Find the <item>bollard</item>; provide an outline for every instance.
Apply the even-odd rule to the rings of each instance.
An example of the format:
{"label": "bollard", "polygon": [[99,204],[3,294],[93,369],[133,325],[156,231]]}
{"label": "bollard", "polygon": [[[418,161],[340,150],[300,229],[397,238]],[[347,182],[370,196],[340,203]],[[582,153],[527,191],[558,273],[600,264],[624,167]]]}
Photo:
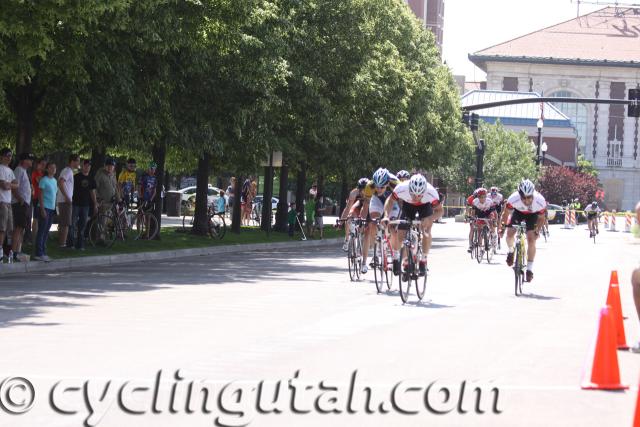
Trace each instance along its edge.
{"label": "bollard", "polygon": [[577,211],[573,210],[571,212],[571,226],[572,228],[576,228],[577,226],[577,217],[576,212]]}
{"label": "bollard", "polygon": [[607,231],[609,228],[609,214],[608,212],[604,212],[604,227]]}
{"label": "bollard", "polygon": [[616,211],[614,210],[613,209],[612,213],[610,229],[609,231],[616,232]]}
{"label": "bollard", "polygon": [[570,212],[569,210],[565,210],[564,215],[564,229],[569,229],[571,228],[570,223],[571,225]]}
{"label": "bollard", "polygon": [[631,212],[626,212],[625,215],[625,228],[624,232],[629,233],[631,232],[632,220],[632,216]]}

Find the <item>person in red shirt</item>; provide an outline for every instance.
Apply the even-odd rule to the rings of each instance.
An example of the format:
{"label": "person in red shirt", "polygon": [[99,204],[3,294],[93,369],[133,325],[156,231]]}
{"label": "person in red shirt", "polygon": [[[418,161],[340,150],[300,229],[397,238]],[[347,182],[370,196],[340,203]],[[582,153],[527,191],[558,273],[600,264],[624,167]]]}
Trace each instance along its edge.
{"label": "person in red shirt", "polygon": [[[474,220],[470,221],[469,244],[468,252],[471,253],[472,249],[472,245],[473,231],[477,225],[475,219],[493,219],[495,215],[493,213],[495,209],[494,203],[490,197],[488,197],[488,193],[486,189],[481,187],[474,191],[474,193],[466,200]],[[495,226],[492,220],[490,224],[491,232],[492,237],[495,233]]]}
{"label": "person in red shirt", "polygon": [[32,203],[31,205],[34,213],[32,222],[31,231],[31,236],[36,236],[38,228],[39,206],[39,197],[42,190],[40,189],[39,184],[40,179],[44,176],[44,170],[47,162],[45,158],[40,158],[35,161],[31,175],[32,195]]}

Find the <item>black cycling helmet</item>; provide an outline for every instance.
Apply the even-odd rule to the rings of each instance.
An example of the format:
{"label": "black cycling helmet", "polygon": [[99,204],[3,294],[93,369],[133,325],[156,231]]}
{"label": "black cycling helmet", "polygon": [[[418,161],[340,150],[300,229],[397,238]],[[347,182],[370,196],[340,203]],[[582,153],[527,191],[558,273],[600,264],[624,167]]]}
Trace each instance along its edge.
{"label": "black cycling helmet", "polygon": [[130,158],[127,160],[127,164],[136,164],[136,160],[134,158]]}
{"label": "black cycling helmet", "polygon": [[361,178],[358,180],[357,187],[360,190],[364,189],[369,182],[368,178]]}
{"label": "black cycling helmet", "polygon": [[593,207],[598,207],[598,203],[597,201],[593,201],[592,204]]}

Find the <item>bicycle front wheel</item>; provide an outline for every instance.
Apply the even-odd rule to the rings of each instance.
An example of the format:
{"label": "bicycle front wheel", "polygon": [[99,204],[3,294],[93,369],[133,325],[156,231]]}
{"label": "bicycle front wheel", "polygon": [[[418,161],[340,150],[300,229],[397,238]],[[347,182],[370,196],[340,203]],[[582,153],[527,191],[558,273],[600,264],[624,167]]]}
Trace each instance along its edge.
{"label": "bicycle front wheel", "polygon": [[215,215],[209,218],[208,227],[208,231],[211,238],[217,239],[221,240],[224,236],[226,232],[226,224],[223,217]]}
{"label": "bicycle front wheel", "polygon": [[[415,280],[415,286],[417,295],[419,300],[422,301],[426,291],[427,278],[426,265],[425,267],[425,271],[424,276],[422,276],[418,275],[418,276]],[[422,256],[422,251],[420,250],[417,257],[417,260],[420,260]]]}
{"label": "bicycle front wheel", "polygon": [[355,240],[352,235],[349,240],[348,247],[347,255],[349,275],[352,282],[357,280],[357,260]]}
{"label": "bicycle front wheel", "polygon": [[373,253],[373,261],[374,279],[377,293],[381,293],[383,290],[384,282],[384,268],[382,258],[384,255],[382,249],[382,243],[378,238],[374,244]]}
{"label": "bicycle front wheel", "polygon": [[103,245],[108,248],[111,248],[115,242],[117,235],[116,225],[112,217],[108,215],[100,215],[92,224],[89,233],[89,238],[91,245],[95,247],[99,245]]}
{"label": "bicycle front wheel", "polygon": [[403,303],[406,303],[408,301],[411,285],[412,277],[411,277],[414,271],[412,267],[413,261],[411,252],[408,246],[403,246],[400,251],[400,262],[401,264],[399,278],[398,284],[399,282],[400,295]]}
{"label": "bicycle front wheel", "polygon": [[521,244],[517,244],[515,250],[514,265],[513,270],[514,268],[515,284],[515,296],[518,296],[522,294],[522,285],[524,273],[523,266],[521,261],[522,255]]}
{"label": "bicycle front wheel", "polygon": [[159,233],[159,229],[157,219],[152,213],[146,213],[142,214],[138,214],[136,218],[136,222],[137,240],[151,240],[155,238]]}
{"label": "bicycle front wheel", "polygon": [[482,236],[483,238],[483,233],[479,230],[477,230],[475,235],[476,239],[475,240],[475,249],[476,249],[475,253],[476,259],[478,263],[481,263],[484,255],[484,250],[483,252],[485,242],[483,241]]}
{"label": "bicycle front wheel", "polygon": [[391,290],[393,282],[392,281],[393,276],[392,266],[393,252],[388,241],[386,239],[382,241],[383,247],[383,263],[384,277],[386,284],[388,290]]}
{"label": "bicycle front wheel", "polygon": [[490,264],[493,257],[494,252],[494,248],[493,235],[492,235],[487,226],[487,228],[484,229],[483,233],[487,262]]}

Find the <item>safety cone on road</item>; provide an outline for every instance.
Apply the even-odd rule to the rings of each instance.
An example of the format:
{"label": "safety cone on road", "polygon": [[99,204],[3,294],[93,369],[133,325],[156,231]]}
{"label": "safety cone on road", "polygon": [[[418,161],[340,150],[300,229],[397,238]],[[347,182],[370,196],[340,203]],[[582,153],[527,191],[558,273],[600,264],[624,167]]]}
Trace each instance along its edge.
{"label": "safety cone on road", "polygon": [[628,389],[628,386],[620,383],[620,377],[616,346],[615,330],[610,305],[601,309],[600,314],[599,325],[595,345],[592,350],[593,355],[591,364],[584,373],[581,389],[615,390]]}
{"label": "safety cone on road", "polygon": [[638,395],[636,403],[635,415],[634,420],[633,427],[640,427],[640,387],[639,385]]}
{"label": "safety cone on road", "polygon": [[[610,305],[615,308],[619,310],[620,316],[624,319],[628,319],[622,312],[621,306],[621,302],[619,288],[619,284],[617,270],[613,270],[611,273],[609,287],[607,295],[606,305]],[[617,288],[617,292],[614,294],[611,288],[615,285]]]}

